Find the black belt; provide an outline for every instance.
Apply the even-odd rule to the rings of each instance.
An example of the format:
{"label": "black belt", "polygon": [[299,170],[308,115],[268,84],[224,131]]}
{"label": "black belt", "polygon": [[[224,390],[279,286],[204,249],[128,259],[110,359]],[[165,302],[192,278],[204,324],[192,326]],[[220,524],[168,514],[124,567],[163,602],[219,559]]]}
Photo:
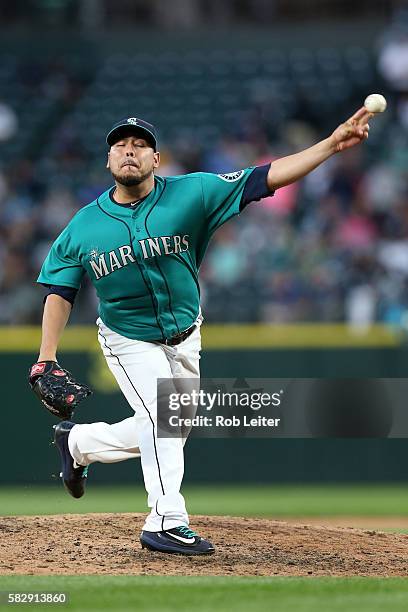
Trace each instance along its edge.
{"label": "black belt", "polygon": [[157,340],[158,343],[167,345],[168,346],[174,346],[179,344],[189,337],[197,327],[194,323],[193,325],[184,331],[179,334],[163,340]]}

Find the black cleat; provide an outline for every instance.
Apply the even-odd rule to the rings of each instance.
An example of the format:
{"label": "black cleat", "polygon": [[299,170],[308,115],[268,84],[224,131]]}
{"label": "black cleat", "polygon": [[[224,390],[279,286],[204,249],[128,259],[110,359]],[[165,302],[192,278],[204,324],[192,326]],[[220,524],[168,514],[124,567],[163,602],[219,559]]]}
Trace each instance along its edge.
{"label": "black cleat", "polygon": [[68,421],[63,421],[54,427],[54,441],[60,452],[62,463],[62,471],[60,475],[62,477],[64,485],[69,494],[75,498],[79,498],[83,496],[85,491],[85,485],[88,472],[88,467],[81,466],[77,468],[74,468],[74,460],[69,450],[68,443],[68,436],[75,423]]}
{"label": "black cleat", "polygon": [[150,550],[168,553],[188,555],[206,555],[213,554],[215,550],[214,546],[208,541],[202,538],[192,530],[185,526],[181,526],[164,531],[156,532],[142,531],[140,538],[142,548],[146,548]]}

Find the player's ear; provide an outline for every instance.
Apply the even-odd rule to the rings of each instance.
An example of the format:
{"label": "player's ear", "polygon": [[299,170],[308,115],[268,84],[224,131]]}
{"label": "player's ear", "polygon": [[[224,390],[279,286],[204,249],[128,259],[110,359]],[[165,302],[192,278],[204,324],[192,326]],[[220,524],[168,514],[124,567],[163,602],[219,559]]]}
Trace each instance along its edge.
{"label": "player's ear", "polygon": [[154,163],[153,167],[156,168],[158,168],[160,163],[160,153],[158,152],[154,152]]}

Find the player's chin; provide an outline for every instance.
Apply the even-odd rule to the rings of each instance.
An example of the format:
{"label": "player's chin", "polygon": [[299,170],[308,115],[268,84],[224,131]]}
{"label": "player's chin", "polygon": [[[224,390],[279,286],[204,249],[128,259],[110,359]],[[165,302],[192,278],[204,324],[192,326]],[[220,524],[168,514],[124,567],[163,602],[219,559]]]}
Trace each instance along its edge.
{"label": "player's chin", "polygon": [[127,172],[129,171],[119,174],[113,175],[116,181],[122,185],[128,187],[137,185],[141,183],[144,179],[146,178],[139,173],[137,174],[134,172]]}

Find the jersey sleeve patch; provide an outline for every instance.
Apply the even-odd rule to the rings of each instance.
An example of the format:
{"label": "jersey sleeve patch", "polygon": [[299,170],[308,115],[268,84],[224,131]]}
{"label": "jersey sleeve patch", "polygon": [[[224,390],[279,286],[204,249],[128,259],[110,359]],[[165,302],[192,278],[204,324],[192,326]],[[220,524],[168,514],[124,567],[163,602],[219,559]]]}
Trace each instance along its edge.
{"label": "jersey sleeve patch", "polygon": [[218,174],[217,176],[223,180],[229,182],[233,182],[237,181],[243,176],[244,172],[244,170],[239,170],[241,171],[237,171],[224,174]]}

